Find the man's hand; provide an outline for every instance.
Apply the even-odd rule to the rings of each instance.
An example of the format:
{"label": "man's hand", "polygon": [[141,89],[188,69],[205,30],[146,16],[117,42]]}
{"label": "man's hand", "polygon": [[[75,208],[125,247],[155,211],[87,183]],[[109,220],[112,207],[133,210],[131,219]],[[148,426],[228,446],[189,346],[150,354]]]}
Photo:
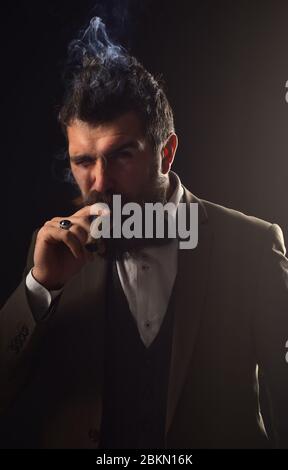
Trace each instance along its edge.
{"label": "man's hand", "polygon": [[[32,270],[33,277],[48,290],[58,289],[64,286],[67,281],[71,278],[89,261],[93,259],[93,255],[86,250],[85,246],[89,238],[90,232],[90,225],[89,220],[90,210],[90,206],[86,206],[69,217],[56,217],[46,222],[43,227],[39,230],[36,241],[34,253],[34,266]],[[59,222],[63,219],[71,221],[72,225],[68,230],[60,229]]]}

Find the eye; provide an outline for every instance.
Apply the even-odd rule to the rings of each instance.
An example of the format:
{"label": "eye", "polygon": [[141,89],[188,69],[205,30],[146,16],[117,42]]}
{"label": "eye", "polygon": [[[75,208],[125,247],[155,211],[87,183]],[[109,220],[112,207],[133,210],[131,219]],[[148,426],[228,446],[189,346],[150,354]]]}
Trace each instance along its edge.
{"label": "eye", "polygon": [[81,159],[75,162],[76,165],[81,167],[86,168],[94,164],[94,160],[90,158],[86,157],[86,158]]}
{"label": "eye", "polygon": [[122,160],[128,159],[132,157],[132,154],[128,151],[122,150],[124,151],[120,151],[110,156],[111,161]]}

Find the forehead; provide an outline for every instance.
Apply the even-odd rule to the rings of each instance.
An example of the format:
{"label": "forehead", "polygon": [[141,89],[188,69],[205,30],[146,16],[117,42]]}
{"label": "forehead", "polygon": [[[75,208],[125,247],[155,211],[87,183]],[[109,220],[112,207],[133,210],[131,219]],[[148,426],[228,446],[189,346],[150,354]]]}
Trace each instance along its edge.
{"label": "forehead", "polygon": [[110,122],[92,126],[85,122],[78,120],[74,120],[67,128],[67,133],[70,155],[85,153],[101,153],[113,146],[122,144],[129,141],[133,141],[141,143],[145,140],[142,123],[136,114],[131,112],[124,115]]}

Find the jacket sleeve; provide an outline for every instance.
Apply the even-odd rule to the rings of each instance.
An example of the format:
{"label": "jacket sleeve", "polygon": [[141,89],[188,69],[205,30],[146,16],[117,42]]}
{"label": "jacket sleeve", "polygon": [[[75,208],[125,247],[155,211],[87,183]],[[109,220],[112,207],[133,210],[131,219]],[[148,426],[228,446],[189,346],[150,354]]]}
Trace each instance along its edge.
{"label": "jacket sleeve", "polygon": [[[6,410],[16,397],[18,392],[25,386],[33,367],[33,354],[42,335],[45,329],[45,321],[35,322],[28,300],[25,280],[27,274],[33,266],[33,256],[37,233],[37,231],[33,234],[21,283],[12,294],[0,312],[0,413]],[[57,306],[54,304],[51,310]]]}
{"label": "jacket sleeve", "polygon": [[274,224],[267,230],[268,242],[266,238],[264,250],[259,261],[260,270],[257,294],[258,300],[254,315],[254,327],[256,354],[260,372],[262,373],[267,392],[273,430],[277,448],[288,448],[288,342],[288,260],[285,255],[286,253],[282,231],[278,225]]}

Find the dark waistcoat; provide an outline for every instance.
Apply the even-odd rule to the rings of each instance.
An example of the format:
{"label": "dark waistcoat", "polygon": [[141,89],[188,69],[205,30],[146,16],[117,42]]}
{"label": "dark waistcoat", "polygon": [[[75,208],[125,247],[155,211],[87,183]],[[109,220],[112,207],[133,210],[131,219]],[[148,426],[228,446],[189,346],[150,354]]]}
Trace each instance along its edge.
{"label": "dark waistcoat", "polygon": [[172,292],[167,310],[159,332],[148,349],[141,340],[134,317],[131,312],[119,279],[116,264],[113,262],[108,279],[108,289],[105,334],[105,363],[103,411],[101,433],[101,448],[165,448],[165,421],[168,383],[170,364],[174,309],[174,296]]}

